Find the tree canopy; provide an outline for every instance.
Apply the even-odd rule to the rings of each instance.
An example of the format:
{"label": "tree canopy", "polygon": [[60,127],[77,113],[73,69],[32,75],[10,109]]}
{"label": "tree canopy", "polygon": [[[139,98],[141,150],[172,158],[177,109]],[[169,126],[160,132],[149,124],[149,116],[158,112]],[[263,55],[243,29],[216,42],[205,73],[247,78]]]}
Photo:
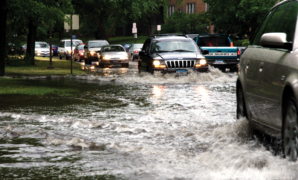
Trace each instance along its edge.
{"label": "tree canopy", "polygon": [[209,7],[208,15],[213,25],[215,25],[216,31],[230,34],[231,33],[236,33],[240,36],[247,35],[250,39],[252,37],[268,11],[277,1],[275,0],[227,0],[223,1],[219,0],[203,0],[203,2],[208,3]]}

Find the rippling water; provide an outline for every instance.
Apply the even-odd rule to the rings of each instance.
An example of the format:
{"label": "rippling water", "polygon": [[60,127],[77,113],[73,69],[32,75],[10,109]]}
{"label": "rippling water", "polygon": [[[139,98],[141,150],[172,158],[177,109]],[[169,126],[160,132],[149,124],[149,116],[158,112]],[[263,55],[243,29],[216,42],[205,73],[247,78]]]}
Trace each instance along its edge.
{"label": "rippling water", "polygon": [[297,179],[297,163],[289,162],[267,148],[250,130],[246,119],[235,120],[236,101],[235,90],[236,73],[224,73],[212,68],[211,72],[199,74],[192,73],[184,77],[176,77],[172,75],[163,76],[160,74],[150,75],[146,73],[139,75],[134,71],[123,70],[112,73],[106,70],[89,75],[79,76],[62,79],[56,78],[30,77],[27,81],[32,81],[35,85],[55,82],[56,86],[77,88],[81,92],[70,97],[64,97],[59,95],[42,97],[34,96],[0,96],[0,164],[1,168],[0,175],[1,179],[8,178],[54,178],[77,179],[81,178],[104,179],[212,179],[218,180],[235,179]]}

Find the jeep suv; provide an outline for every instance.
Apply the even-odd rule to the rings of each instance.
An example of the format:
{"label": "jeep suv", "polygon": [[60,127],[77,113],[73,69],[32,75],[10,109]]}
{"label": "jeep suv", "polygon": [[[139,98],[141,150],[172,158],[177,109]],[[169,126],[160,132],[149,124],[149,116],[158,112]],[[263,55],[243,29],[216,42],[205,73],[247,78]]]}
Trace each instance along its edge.
{"label": "jeep suv", "polygon": [[98,62],[98,54],[100,51],[102,46],[109,45],[109,43],[105,40],[91,40],[87,42],[86,41],[84,48],[84,53],[85,63],[88,64],[92,64],[93,60],[95,62]]}
{"label": "jeep suv", "polygon": [[208,69],[208,65],[206,60],[200,52],[198,47],[192,39],[185,35],[163,35],[159,36],[152,36],[147,39],[144,44],[141,51],[139,53],[138,66],[139,72],[144,71],[148,72],[153,73],[158,71],[162,73],[168,73],[187,74],[188,71],[193,70],[201,72],[206,72]]}
{"label": "jeep suv", "polygon": [[240,65],[236,91],[237,97],[237,117],[245,116],[248,120],[251,126],[263,132],[281,139],[284,156],[293,161],[296,161],[298,156],[298,64],[298,35],[297,31],[298,27],[297,23],[298,17],[298,0],[283,1],[271,9],[266,16],[263,22],[257,31],[252,43],[242,54],[240,60]]}

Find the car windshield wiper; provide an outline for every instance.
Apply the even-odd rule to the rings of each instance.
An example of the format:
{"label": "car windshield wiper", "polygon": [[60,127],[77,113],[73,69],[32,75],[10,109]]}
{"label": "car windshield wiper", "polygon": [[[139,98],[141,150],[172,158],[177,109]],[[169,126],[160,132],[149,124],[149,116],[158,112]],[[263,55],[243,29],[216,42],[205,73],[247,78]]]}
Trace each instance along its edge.
{"label": "car windshield wiper", "polygon": [[179,49],[171,51],[172,52],[194,52],[192,51],[182,49]]}

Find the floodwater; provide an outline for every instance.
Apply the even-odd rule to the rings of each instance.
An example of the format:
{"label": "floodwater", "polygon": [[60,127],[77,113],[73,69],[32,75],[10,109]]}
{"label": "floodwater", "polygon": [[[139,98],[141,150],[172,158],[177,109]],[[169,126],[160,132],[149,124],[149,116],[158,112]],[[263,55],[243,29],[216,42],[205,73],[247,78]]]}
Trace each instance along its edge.
{"label": "floodwater", "polygon": [[235,82],[237,77],[237,73],[223,73],[216,69],[211,69],[210,73],[191,73],[187,76],[179,77],[172,75],[149,74],[143,73],[139,75],[134,67],[127,69],[106,69],[97,71],[87,75],[66,77],[62,79],[58,77],[26,77],[30,83],[37,85],[62,87],[69,87],[79,90],[71,96],[49,95],[44,97],[38,96],[0,96],[0,179],[106,179],[157,180],[216,180],[245,179],[249,180],[298,179],[297,163],[289,162],[274,151],[273,145],[266,145],[265,138],[259,138],[250,130],[246,119],[236,120],[236,107]]}

